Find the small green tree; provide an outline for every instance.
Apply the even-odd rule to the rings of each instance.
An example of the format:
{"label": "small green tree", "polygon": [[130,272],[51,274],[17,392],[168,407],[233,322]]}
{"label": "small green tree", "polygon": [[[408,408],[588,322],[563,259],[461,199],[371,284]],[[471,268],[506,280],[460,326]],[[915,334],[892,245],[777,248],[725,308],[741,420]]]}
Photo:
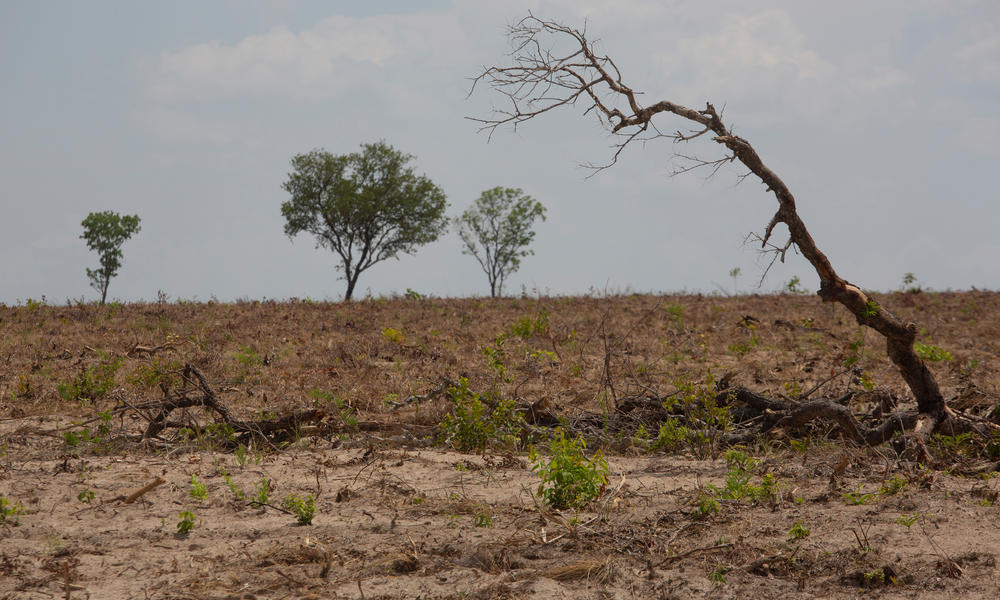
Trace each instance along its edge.
{"label": "small green tree", "polygon": [[282,186],[292,197],[281,205],[281,211],[286,220],[284,231],[291,238],[303,231],[314,234],[318,247],[326,247],[338,254],[342,261],[341,268],[347,284],[344,300],[351,300],[359,275],[375,264],[403,253],[413,254],[419,246],[435,241],[447,227],[448,220],[444,213],[447,206],[445,193],[425,176],[419,176],[407,165],[414,157],[400,152],[383,142],[362,145],[363,152],[337,156],[320,149],[294,156],[291,161],[292,171]]}
{"label": "small green tree", "polygon": [[519,268],[521,257],[535,254],[526,248],[534,240],[535,233],[531,228],[537,218],[545,219],[546,208],[540,203],[516,188],[495,187],[482,193],[471,207],[454,221],[464,245],[463,254],[474,256],[488,277],[492,297],[500,296],[506,276]]}
{"label": "small green tree", "polygon": [[87,268],[86,272],[94,289],[101,293],[101,305],[105,304],[110,280],[115,276],[122,265],[123,254],[120,247],[136,233],[140,231],[140,219],[138,215],[122,216],[112,211],[91,212],[82,222],[84,233],[79,237],[85,240],[89,249],[98,252],[100,264],[98,270]]}

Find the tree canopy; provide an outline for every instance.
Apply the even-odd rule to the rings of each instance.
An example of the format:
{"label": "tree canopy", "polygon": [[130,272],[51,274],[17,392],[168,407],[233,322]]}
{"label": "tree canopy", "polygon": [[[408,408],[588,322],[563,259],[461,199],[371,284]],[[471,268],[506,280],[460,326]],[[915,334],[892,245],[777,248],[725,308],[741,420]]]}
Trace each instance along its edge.
{"label": "tree canopy", "polygon": [[337,253],[341,259],[340,267],[347,284],[344,300],[351,300],[360,274],[375,264],[391,258],[398,258],[399,253],[412,254],[421,246],[436,240],[447,229],[448,219],[444,214],[447,204],[445,192],[424,175],[418,175],[408,165],[415,157],[398,151],[384,142],[362,145],[362,151],[343,155],[334,155],[320,148],[291,159],[292,171],[281,187],[292,196],[280,206],[285,220],[284,233],[292,238],[301,232],[314,234],[318,247],[325,247]]}
{"label": "tree canopy", "polygon": [[482,193],[472,206],[456,219],[456,226],[463,243],[463,253],[475,257],[488,277],[492,298],[500,295],[507,276],[519,268],[521,258],[535,253],[527,248],[536,236],[532,226],[537,218],[545,220],[546,207],[517,188],[495,187]]}
{"label": "tree canopy", "polygon": [[86,272],[94,289],[101,293],[101,304],[105,304],[110,280],[115,276],[122,265],[123,254],[120,247],[141,229],[139,215],[123,216],[111,211],[91,212],[82,222],[84,233],[79,237],[85,240],[89,249],[99,253],[100,268],[96,269],[87,268]]}

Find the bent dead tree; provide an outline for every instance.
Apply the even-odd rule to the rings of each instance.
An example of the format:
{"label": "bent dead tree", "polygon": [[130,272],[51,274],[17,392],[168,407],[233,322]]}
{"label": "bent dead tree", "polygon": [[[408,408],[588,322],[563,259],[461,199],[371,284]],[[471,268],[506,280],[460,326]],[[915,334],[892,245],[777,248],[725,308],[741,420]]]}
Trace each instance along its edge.
{"label": "bent dead tree", "polygon": [[[824,253],[820,251],[796,210],[796,200],[787,185],[763,161],[749,141],[732,133],[710,102],[700,111],[666,100],[647,105],[639,104],[638,93],[625,83],[617,64],[609,57],[600,53],[584,31],[530,15],[510,27],[508,34],[513,47],[510,65],[488,67],[475,79],[473,87],[484,82],[506,99],[506,107],[496,108],[492,117],[474,119],[491,135],[499,126],[517,127],[524,122],[563,107],[587,104],[585,114],[595,114],[603,126],[619,137],[612,160],[597,170],[613,166],[630,142],[665,138],[681,144],[706,136],[727,150],[722,157],[710,160],[683,157],[693,162],[676,173],[706,167],[714,172],[726,164],[738,161],[750,170],[742,178],[755,174],[776,199],[779,207],[759,237],[762,248],[774,254],[772,260],[783,259],[793,244],[815,270],[822,284],[817,294],[826,302],[838,302],[852,313],[859,324],[872,328],[886,339],[888,357],[897,367],[916,400],[917,411],[898,411],[873,428],[860,423],[845,406],[829,400],[789,403],[765,398],[746,389],[720,394],[719,402],[737,401],[771,416],[763,421],[764,430],[797,426],[821,416],[836,422],[847,437],[859,443],[878,444],[891,438],[894,434],[913,428],[919,449],[932,432],[972,432],[996,436],[1000,428],[980,417],[954,411],[948,407],[935,378],[913,347],[919,327],[899,319],[869,295],[839,275]],[[664,133],[652,120],[661,113],[670,113],[697,125],[694,130]],[[777,225],[785,224],[790,237],[782,246],[771,242]],[[560,54],[553,49],[556,45],[567,48]]]}

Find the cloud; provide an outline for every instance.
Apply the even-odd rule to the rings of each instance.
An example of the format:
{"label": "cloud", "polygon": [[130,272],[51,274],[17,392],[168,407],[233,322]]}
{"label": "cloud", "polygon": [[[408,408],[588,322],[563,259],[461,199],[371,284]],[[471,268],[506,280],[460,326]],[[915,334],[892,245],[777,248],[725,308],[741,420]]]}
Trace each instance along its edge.
{"label": "cloud", "polygon": [[359,18],[338,15],[332,16],[299,33],[280,27],[266,33],[251,35],[231,45],[215,41],[197,44],[161,55],[148,85],[149,97],[158,102],[213,101],[261,95],[322,100],[348,92],[360,74],[418,60],[425,63],[440,64],[462,54],[464,36],[451,13],[425,13],[409,15],[383,15]]}

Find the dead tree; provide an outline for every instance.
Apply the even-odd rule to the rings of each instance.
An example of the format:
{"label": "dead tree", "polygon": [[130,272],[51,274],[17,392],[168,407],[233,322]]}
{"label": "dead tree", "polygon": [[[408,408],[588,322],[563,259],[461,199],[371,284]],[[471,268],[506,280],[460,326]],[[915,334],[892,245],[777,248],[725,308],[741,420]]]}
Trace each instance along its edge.
{"label": "dead tree", "polygon": [[[876,427],[867,427],[856,420],[844,407],[831,401],[813,401],[799,405],[782,405],[780,419],[771,419],[776,426],[799,424],[819,416],[836,421],[847,436],[860,443],[878,443],[912,427],[919,445],[933,432],[973,431],[987,435],[998,435],[1000,427],[972,415],[954,412],[947,406],[934,376],[914,350],[918,327],[895,316],[872,297],[840,276],[817,246],[796,210],[796,200],[787,185],[764,163],[749,141],[732,133],[710,102],[700,111],[665,100],[646,105],[639,103],[639,94],[624,82],[621,71],[611,58],[600,53],[585,32],[551,21],[542,20],[530,14],[510,27],[508,34],[512,45],[510,65],[485,68],[472,85],[486,84],[505,98],[505,105],[486,118],[474,118],[491,135],[500,126],[518,127],[522,123],[562,107],[585,105],[585,114],[594,114],[603,126],[618,137],[612,160],[598,169],[613,166],[631,141],[665,138],[681,144],[706,135],[726,150],[721,157],[709,160],[683,156],[691,162],[677,173],[704,167],[714,172],[728,163],[741,163],[750,171],[741,177],[756,176],[777,199],[778,209],[758,238],[762,248],[784,262],[787,251],[794,246],[814,268],[821,282],[818,294],[825,302],[837,302],[847,308],[860,324],[874,329],[886,339],[888,357],[896,365],[916,400],[917,410],[896,412]],[[696,126],[693,130],[665,133],[652,120],[661,113],[670,113]],[[785,224],[790,237],[781,245],[771,241],[777,225]],[[557,44],[568,48],[562,53],[552,50]]]}

